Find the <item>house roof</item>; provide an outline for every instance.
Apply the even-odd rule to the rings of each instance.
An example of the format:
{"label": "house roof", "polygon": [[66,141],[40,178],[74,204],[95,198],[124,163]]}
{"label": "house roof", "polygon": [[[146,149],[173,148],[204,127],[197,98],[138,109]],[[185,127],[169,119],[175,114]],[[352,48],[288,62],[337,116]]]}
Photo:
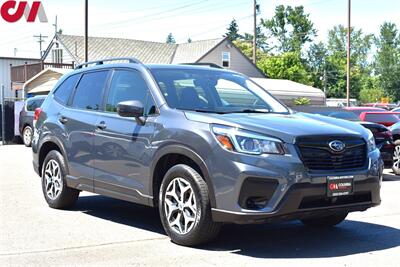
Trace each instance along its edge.
{"label": "house roof", "polygon": [[[181,44],[171,44],[138,40],[117,38],[93,37],[89,37],[89,59],[95,59],[117,57],[136,57],[144,63],[158,63],[162,64],[179,63],[190,63],[195,62],[225,39],[222,38],[209,40],[197,41],[191,43]],[[84,40],[83,36],[56,34],[55,39],[63,45],[68,51],[71,57],[72,57],[79,63],[84,62]]]}
{"label": "house roof", "polygon": [[[42,81],[43,84],[49,82],[53,85],[57,82],[60,77],[65,74],[72,71],[72,69],[51,68],[46,68],[37,74],[23,84],[24,89],[29,91],[29,93],[33,93],[42,92],[41,90],[31,91],[32,89],[30,88],[32,84],[33,84],[41,79],[43,79],[46,81]],[[49,91],[53,88],[46,86],[49,87],[45,90]],[[38,85],[34,85],[35,89]]]}

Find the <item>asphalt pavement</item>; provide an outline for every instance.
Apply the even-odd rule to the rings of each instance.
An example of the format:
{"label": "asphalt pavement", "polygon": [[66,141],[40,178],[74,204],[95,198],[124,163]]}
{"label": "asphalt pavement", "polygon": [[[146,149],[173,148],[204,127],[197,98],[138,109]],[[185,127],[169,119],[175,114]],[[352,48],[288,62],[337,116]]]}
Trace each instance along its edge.
{"label": "asphalt pavement", "polygon": [[0,266],[240,266],[375,266],[400,266],[400,178],[387,171],[382,187],[382,205],[364,212],[351,213],[347,220],[336,227],[328,230],[307,228],[298,222],[292,222],[257,225],[225,225],[218,238],[214,243],[198,248],[186,248],[173,244],[164,233],[156,210],[146,207],[83,192],[73,210],[56,210],[48,207],[42,195],[39,177],[33,171],[31,161],[31,150],[21,145],[0,146]]}

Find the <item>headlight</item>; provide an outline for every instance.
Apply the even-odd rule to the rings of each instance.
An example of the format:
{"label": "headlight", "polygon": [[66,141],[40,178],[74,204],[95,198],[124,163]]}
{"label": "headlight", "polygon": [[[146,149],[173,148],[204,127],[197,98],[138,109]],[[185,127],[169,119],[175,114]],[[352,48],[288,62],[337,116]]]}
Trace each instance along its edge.
{"label": "headlight", "polygon": [[375,140],[373,135],[371,135],[373,134],[369,135],[367,142],[368,152],[371,152],[377,148],[376,145]]}
{"label": "headlight", "polygon": [[232,127],[220,126],[212,126],[212,130],[216,138],[222,147],[230,151],[234,151],[249,154],[259,155],[262,154],[284,154],[283,143],[278,139],[238,129]]}

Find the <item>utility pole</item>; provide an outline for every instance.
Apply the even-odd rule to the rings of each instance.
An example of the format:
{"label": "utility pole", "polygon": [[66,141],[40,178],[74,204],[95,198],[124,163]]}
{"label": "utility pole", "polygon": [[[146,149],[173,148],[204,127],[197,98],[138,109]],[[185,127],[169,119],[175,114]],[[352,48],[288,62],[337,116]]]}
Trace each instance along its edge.
{"label": "utility pole", "polygon": [[253,1],[254,17],[253,15],[254,23],[254,28],[253,45],[253,63],[256,64],[257,62],[256,56],[257,46],[257,0],[255,0]]}
{"label": "utility pole", "polygon": [[57,14],[55,18],[55,23],[53,25],[55,29],[55,34],[59,33],[58,32],[58,21]]}
{"label": "utility pole", "polygon": [[38,41],[37,42],[39,43],[40,53],[40,59],[42,56],[42,43],[44,43],[44,39],[48,38],[48,36],[44,36],[41,34],[39,35],[35,35],[32,37],[37,38],[38,38]]}
{"label": "utility pole", "polygon": [[347,40],[347,87],[346,97],[347,99],[347,105],[349,108],[350,104],[350,70],[351,66],[350,62],[351,50],[351,0],[348,0],[348,21]]}
{"label": "utility pole", "polygon": [[88,62],[88,29],[88,0],[85,0],[85,26],[84,43],[84,54],[85,62]]}
{"label": "utility pole", "polygon": [[2,145],[5,145],[5,94],[5,89],[3,83],[1,86],[1,115],[2,119],[1,126],[1,131]]}

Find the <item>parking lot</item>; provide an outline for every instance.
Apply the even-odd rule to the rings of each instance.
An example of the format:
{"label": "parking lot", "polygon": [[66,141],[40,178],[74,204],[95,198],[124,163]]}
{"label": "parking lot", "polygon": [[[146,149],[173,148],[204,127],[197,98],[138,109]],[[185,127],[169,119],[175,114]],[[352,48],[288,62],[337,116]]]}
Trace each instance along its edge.
{"label": "parking lot", "polygon": [[156,210],[121,201],[86,193],[82,193],[74,209],[66,211],[50,209],[44,201],[41,190],[40,181],[32,169],[30,148],[19,146],[0,146],[0,266],[57,265],[119,266],[123,265],[142,266],[150,265],[175,266],[214,266],[302,266],[306,265],[325,266],[400,266],[400,206],[399,202],[400,178],[387,172],[382,187],[382,205],[362,213],[351,214],[346,221],[335,228],[328,230],[306,228],[298,222],[262,225],[225,225],[216,242],[196,249],[181,247],[172,243],[164,233]]}

